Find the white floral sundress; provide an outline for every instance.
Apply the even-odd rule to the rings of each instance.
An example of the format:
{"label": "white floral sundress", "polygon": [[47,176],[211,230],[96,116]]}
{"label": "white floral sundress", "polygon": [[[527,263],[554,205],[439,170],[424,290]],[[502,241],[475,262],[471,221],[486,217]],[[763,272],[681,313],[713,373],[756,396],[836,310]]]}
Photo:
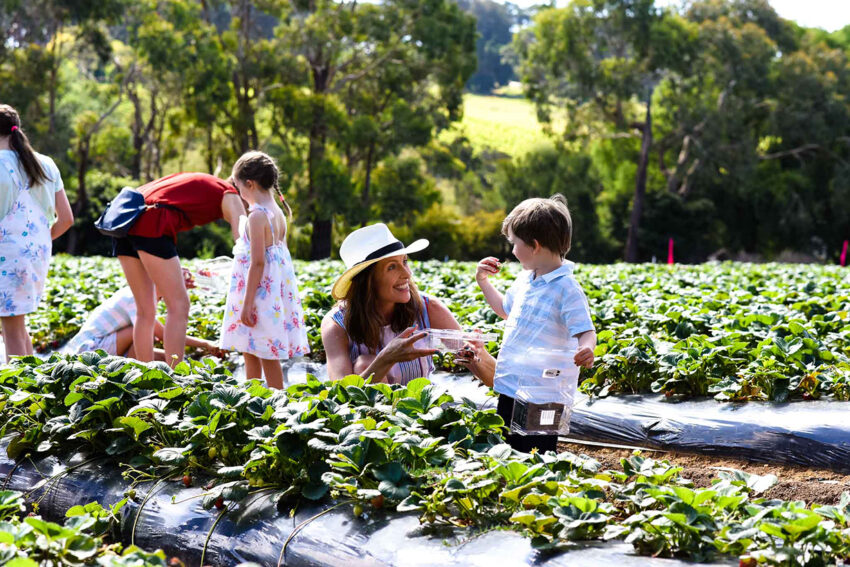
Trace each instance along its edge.
{"label": "white floral sundress", "polygon": [[[239,223],[239,237],[233,249],[234,260],[231,277],[231,283],[227,296],[221,334],[221,348],[254,355],[262,359],[283,360],[308,354],[309,346],[297,281],[291,257],[284,240],[277,242],[265,249],[265,267],[256,291],[255,304],[257,319],[255,327],[248,327],[241,322],[241,314],[245,296],[248,271],[250,266],[250,244],[247,232],[247,217],[242,216]],[[249,211],[259,210],[266,214],[272,227],[272,238],[275,242],[273,213],[259,205],[250,206]]]}
{"label": "white floral sundress", "polygon": [[[3,169],[3,179],[11,181],[11,187],[6,187],[4,182],[2,189],[15,191],[18,195],[16,201],[5,218],[0,219],[0,316],[6,317],[28,314],[37,310],[43,293],[52,251],[52,240],[50,236],[50,222],[31,194],[27,176],[22,170],[15,152],[0,149],[0,165]],[[60,181],[58,187],[62,189]]]}

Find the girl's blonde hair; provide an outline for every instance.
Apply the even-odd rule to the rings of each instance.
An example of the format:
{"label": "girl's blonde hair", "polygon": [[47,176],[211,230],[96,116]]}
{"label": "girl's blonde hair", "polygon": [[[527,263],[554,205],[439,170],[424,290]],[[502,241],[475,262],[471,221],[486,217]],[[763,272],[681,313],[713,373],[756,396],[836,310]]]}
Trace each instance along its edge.
{"label": "girl's blonde hair", "polygon": [[253,181],[266,190],[274,190],[277,194],[287,216],[291,219],[292,211],[279,187],[279,170],[274,160],[268,154],[258,151],[249,151],[242,155],[233,166],[232,176],[241,181]]}

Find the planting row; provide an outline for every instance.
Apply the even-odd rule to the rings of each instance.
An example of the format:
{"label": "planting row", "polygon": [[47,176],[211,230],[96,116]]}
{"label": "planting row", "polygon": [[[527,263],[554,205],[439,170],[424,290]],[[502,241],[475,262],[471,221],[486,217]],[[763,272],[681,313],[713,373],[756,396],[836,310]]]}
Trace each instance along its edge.
{"label": "planting row", "polygon": [[379,508],[417,513],[426,530],[468,530],[513,529],[529,537],[538,549],[570,548],[572,541],[624,539],[640,554],[701,559],[733,555],[747,564],[822,565],[850,555],[850,494],[845,494],[838,506],[807,507],[805,503],[762,499],[757,496],[777,479],[724,471],[710,489],[695,489],[675,465],[638,456],[623,460],[620,470],[603,470],[597,461],[568,453],[518,454],[502,442],[503,424],[499,417],[466,401],[459,403],[423,378],[402,386],[366,383],[358,375],[326,384],[312,378],[285,391],[270,390],[255,381],[239,383],[213,361],[182,363],[173,371],[161,363],[144,364],[91,352],[77,357],[52,356],[46,361],[27,356],[0,371],[0,434],[13,435],[7,450],[12,458],[77,450],[99,457],[107,456],[124,469],[128,498],[135,498],[135,483],[180,477],[189,486],[197,473],[213,477],[200,502],[204,507],[224,510],[257,490],[270,493],[283,511],[303,500],[334,500],[352,505],[352,514],[365,514]]}
{"label": "planting row", "polygon": [[[696,266],[620,265],[580,266],[577,276],[586,292],[599,336],[596,366],[583,374],[585,392],[592,395],[657,392],[673,397],[711,396],[724,400],[850,399],[850,280],[845,269],[828,266],[709,264]],[[124,283],[117,261],[101,258],[59,257],[54,259],[43,306],[31,319],[34,341],[42,349],[52,349],[68,339],[80,326],[89,312]],[[412,264],[420,289],[444,301],[465,328],[502,334],[502,323],[487,306],[474,281],[474,263],[425,262]],[[342,268],[338,261],[296,262],[313,359],[324,359],[319,331],[321,319],[333,304],[329,289]],[[224,297],[198,288],[191,291],[190,333],[208,339],[218,339]],[[493,281],[504,290],[516,274],[517,264],[511,263]],[[437,356],[438,368],[454,370],[451,354]],[[496,354],[498,341],[487,345]]]}

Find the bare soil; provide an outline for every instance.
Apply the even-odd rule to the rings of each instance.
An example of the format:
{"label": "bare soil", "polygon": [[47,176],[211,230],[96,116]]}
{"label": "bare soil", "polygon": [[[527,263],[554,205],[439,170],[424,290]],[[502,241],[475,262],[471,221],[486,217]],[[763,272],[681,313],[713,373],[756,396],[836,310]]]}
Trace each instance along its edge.
{"label": "bare soil", "polygon": [[[717,475],[719,467],[732,468],[759,475],[774,474],[780,479],[777,484],[760,496],[788,500],[803,500],[808,503],[827,504],[838,504],[842,492],[850,490],[850,476],[822,469],[758,463],[730,458],[648,450],[641,450],[644,456],[666,460],[684,468],[680,476],[693,480],[695,487],[708,487]],[[602,464],[604,468],[620,470],[620,459],[631,455],[633,450],[563,442],[558,445],[559,451],[567,451],[592,457]]]}

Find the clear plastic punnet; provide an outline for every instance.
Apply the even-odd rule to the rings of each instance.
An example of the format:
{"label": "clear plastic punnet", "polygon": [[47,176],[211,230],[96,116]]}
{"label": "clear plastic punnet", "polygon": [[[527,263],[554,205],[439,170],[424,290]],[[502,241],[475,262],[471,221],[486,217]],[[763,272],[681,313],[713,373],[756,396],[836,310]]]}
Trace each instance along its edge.
{"label": "clear plastic punnet", "polygon": [[466,343],[473,341],[482,341],[485,343],[498,340],[498,336],[493,333],[469,332],[460,330],[444,329],[428,329],[427,348],[433,349],[443,352],[453,352],[458,351],[463,348]]}
{"label": "clear plastic punnet", "polygon": [[233,263],[234,259],[224,256],[202,262],[196,270],[192,271],[192,276],[196,287],[216,293],[224,294],[228,291]]}
{"label": "clear plastic punnet", "polygon": [[577,389],[579,369],[573,361],[577,348],[577,340],[571,339],[562,350],[542,348],[531,348],[521,352],[501,353],[497,367],[496,376],[513,378],[518,385],[516,392],[510,428],[512,433],[524,435],[566,435],[569,431],[570,416]]}

